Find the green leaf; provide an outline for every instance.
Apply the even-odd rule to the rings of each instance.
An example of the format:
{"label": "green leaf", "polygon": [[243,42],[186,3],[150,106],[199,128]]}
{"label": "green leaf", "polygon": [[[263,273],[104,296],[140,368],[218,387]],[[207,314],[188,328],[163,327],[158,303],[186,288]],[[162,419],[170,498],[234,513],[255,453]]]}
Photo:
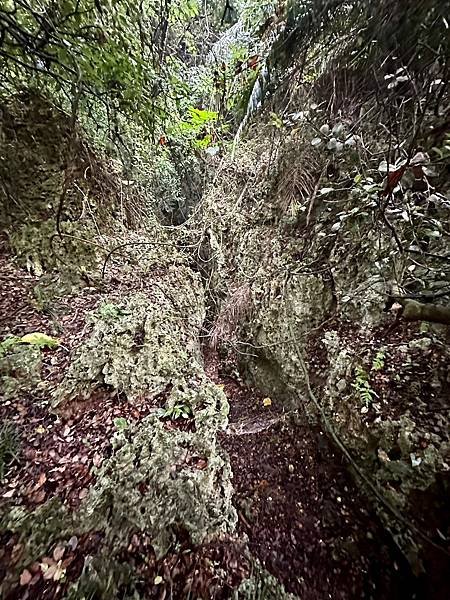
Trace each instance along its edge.
{"label": "green leaf", "polygon": [[189,115],[190,113],[192,123],[196,125],[202,125],[211,122],[217,121],[218,115],[217,111],[212,111],[197,109],[189,106]]}
{"label": "green leaf", "polygon": [[121,417],[119,417],[114,419],[114,426],[119,430],[124,430],[128,428],[128,422],[125,418]]}

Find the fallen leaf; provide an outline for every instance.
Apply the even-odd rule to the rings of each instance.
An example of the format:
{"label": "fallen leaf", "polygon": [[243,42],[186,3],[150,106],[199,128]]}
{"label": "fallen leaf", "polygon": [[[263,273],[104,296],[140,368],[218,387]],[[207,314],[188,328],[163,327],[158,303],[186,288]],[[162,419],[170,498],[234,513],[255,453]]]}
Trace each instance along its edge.
{"label": "fallen leaf", "polygon": [[42,434],[46,432],[46,429],[41,425],[39,425],[34,431],[36,432],[34,433]]}
{"label": "fallen leaf", "polygon": [[5,498],[12,498],[14,495],[15,491],[16,490],[12,489],[3,494],[4,499]]}
{"label": "fallen leaf", "polygon": [[31,499],[34,503],[38,504],[44,501],[46,496],[46,493],[44,489],[41,489],[36,492],[37,493],[32,494]]}
{"label": "fallen leaf", "polygon": [[270,407],[272,405],[272,401],[271,398],[268,397],[263,399],[263,403],[264,407]]}
{"label": "fallen leaf", "polygon": [[51,348],[55,347],[59,345],[59,340],[51,337],[43,333],[38,332],[34,332],[21,337],[19,343],[23,343],[33,345],[40,347],[46,347]]}
{"label": "fallen leaf", "polygon": [[12,563],[16,563],[22,555],[23,551],[23,544],[18,543],[20,544],[15,544],[12,549],[11,555],[11,559]]}
{"label": "fallen leaf", "polygon": [[40,576],[41,572],[41,568],[39,563],[37,562],[33,562],[29,569],[32,572],[30,573],[37,574],[37,572]]}
{"label": "fallen leaf", "polygon": [[207,466],[207,460],[202,458],[201,458],[196,461],[196,468],[200,470],[202,470],[206,468]]}
{"label": "fallen leaf", "polygon": [[35,574],[30,582],[30,586],[32,586],[36,584],[40,579],[42,575],[41,571],[40,571]]}
{"label": "fallen leaf", "polygon": [[61,560],[64,555],[65,551],[65,547],[61,545],[57,545],[53,552],[53,559],[57,562]]}
{"label": "fallen leaf", "polygon": [[55,573],[53,575],[53,579],[54,581],[58,581],[64,578],[66,571],[65,569],[61,567],[61,564],[58,564],[56,567]]}
{"label": "fallen leaf", "polygon": [[42,472],[39,477],[39,479],[33,490],[34,491],[36,491],[42,487],[45,483],[47,479],[46,473]]}
{"label": "fallen leaf", "polygon": [[26,568],[22,573],[20,577],[20,585],[23,586],[28,585],[32,579],[34,577],[33,576]]}
{"label": "fallen leaf", "polygon": [[78,538],[75,536],[73,536],[69,539],[68,544],[69,548],[73,551],[75,550],[78,545]]}
{"label": "fallen leaf", "polygon": [[102,464],[103,460],[102,456],[98,454],[95,454],[92,461],[94,466],[98,468]]}
{"label": "fallen leaf", "polygon": [[48,580],[53,579],[57,571],[58,567],[56,564],[48,567],[45,571],[43,575],[43,579],[46,580]]}
{"label": "fallen leaf", "polygon": [[159,575],[155,577],[154,582],[155,585],[159,585],[163,582],[163,578]]}
{"label": "fallen leaf", "polygon": [[88,494],[88,490],[87,488],[83,488],[79,493],[78,496],[80,500],[84,499]]}

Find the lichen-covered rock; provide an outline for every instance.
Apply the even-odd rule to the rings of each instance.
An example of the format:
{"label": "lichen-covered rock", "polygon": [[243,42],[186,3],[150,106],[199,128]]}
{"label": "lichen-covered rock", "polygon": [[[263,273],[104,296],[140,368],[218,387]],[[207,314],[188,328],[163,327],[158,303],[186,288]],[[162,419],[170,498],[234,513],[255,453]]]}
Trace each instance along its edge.
{"label": "lichen-covered rock", "polygon": [[8,227],[10,245],[13,249],[18,261],[39,277],[46,271],[59,270],[65,266],[70,265],[66,270],[74,280],[76,275],[83,274],[92,270],[96,267],[98,261],[94,245],[89,244],[89,242],[81,243],[80,238],[94,239],[96,231],[92,223],[78,223],[64,222],[60,225],[61,237],[56,231],[56,226],[54,218],[39,218],[36,213],[36,220],[29,219],[26,223],[14,223]]}
{"label": "lichen-covered rock", "polygon": [[[202,288],[196,275],[182,264],[169,269],[150,291],[132,294],[120,301],[102,303],[89,317],[93,333],[80,347],[58,393],[58,410],[70,405],[72,400],[89,397],[96,387],[106,384],[125,393],[131,403],[138,400],[151,405],[155,396],[159,398],[150,415],[135,424],[127,423],[115,433],[111,441],[112,455],[106,458],[96,474],[96,482],[74,513],[52,502],[32,513],[11,511],[4,525],[9,531],[20,532],[25,547],[24,566],[44,553],[52,540],[95,531],[102,531],[102,550],[85,568],[82,576],[69,593],[69,597],[76,597],[80,590],[96,590],[101,598],[113,597],[123,582],[133,588],[133,572],[118,567],[114,559],[107,561],[105,557],[128,545],[130,537],[137,532],[147,534],[158,557],[171,547],[176,549],[179,538],[188,536],[193,544],[200,544],[220,534],[234,531],[237,519],[232,503],[231,469],[228,458],[218,445],[217,434],[227,427],[228,402],[222,389],[210,381],[204,373],[199,344],[199,334],[204,316]],[[29,528],[35,518],[39,520],[39,527],[32,533]],[[83,403],[75,405],[77,410],[83,410]]]}
{"label": "lichen-covered rock", "polygon": [[112,559],[110,554],[106,553],[101,553],[96,556],[89,556],[85,561],[82,572],[77,581],[70,585],[68,590],[64,597],[67,600],[77,600],[91,598],[98,598],[102,600],[107,600],[116,598],[120,596],[123,600],[140,600],[141,596],[135,589],[135,577],[130,566],[125,563],[121,563]]}
{"label": "lichen-covered rock", "polygon": [[175,540],[179,530],[187,532],[195,544],[203,542],[210,536],[234,529],[236,516],[231,504],[232,489],[231,482],[231,470],[227,458],[218,446],[216,437],[218,429],[226,426],[227,403],[222,391],[213,384],[202,382],[189,394],[196,428],[193,433],[170,428],[156,416],[147,417],[137,426],[117,434],[113,442],[115,448],[113,456],[99,472],[97,483],[92,490],[83,510],[83,518],[92,522],[92,526],[104,529],[112,539],[119,538],[123,541],[132,531],[146,531],[151,535],[154,548],[161,556]]}
{"label": "lichen-covered rock", "polygon": [[130,401],[151,400],[168,388],[182,382],[185,378],[201,372],[201,357],[198,336],[204,316],[203,293],[198,279],[186,266],[169,267],[164,279],[155,282],[151,290],[146,293],[137,293],[125,298],[112,298],[101,305],[89,316],[92,332],[87,341],[80,347],[56,396],[55,405],[67,404],[74,399],[87,398],[98,385],[109,385],[126,395]]}
{"label": "lichen-covered rock", "polygon": [[16,344],[7,351],[4,355],[0,355],[0,369],[1,393],[4,399],[8,399],[19,393],[25,393],[36,389],[41,381],[41,370],[42,364],[40,348],[30,345],[24,345]]}
{"label": "lichen-covered rock", "polygon": [[[111,227],[117,194],[117,177],[97,159],[88,145],[84,144],[78,131],[71,131],[70,118],[37,95],[29,95],[26,100],[16,97],[3,104],[0,143],[0,225],[7,233],[10,245],[20,262],[39,276],[46,270],[67,270],[73,278],[80,271],[84,273],[97,265],[98,248],[94,240],[101,228],[104,232],[108,223]],[[102,202],[106,195],[109,201]]]}
{"label": "lichen-covered rock", "polygon": [[233,593],[233,600],[298,600],[298,597],[285,591],[284,586],[263,567],[258,560],[254,560],[252,564],[253,568],[251,577],[245,580],[238,589]]}
{"label": "lichen-covered rock", "polygon": [[[220,534],[234,531],[237,519],[232,503],[231,469],[228,458],[218,445],[217,434],[227,427],[228,402],[221,388],[212,383],[204,373],[199,338],[205,315],[203,288],[199,277],[187,265],[181,254],[172,250],[168,264],[163,263],[170,253],[152,250],[148,259],[141,262],[139,272],[143,282],[142,290],[127,295],[111,294],[87,317],[90,333],[75,352],[64,380],[55,392],[54,410],[83,410],[83,401],[90,398],[97,388],[108,386],[124,394],[129,401],[144,404],[152,410],[150,415],[135,423],[127,423],[115,433],[111,441],[112,455],[104,460],[96,475],[95,483],[77,510],[61,519],[61,531],[51,531],[52,540],[65,535],[67,522],[77,535],[92,531],[101,531],[103,550],[86,567],[80,580],[69,593],[70,598],[84,590],[96,589],[100,597],[111,597],[124,581],[132,587],[133,574],[101,559],[127,545],[132,534],[142,533],[148,536],[157,555],[162,556],[170,547],[175,548],[180,537],[188,536],[193,544],[200,544]],[[28,557],[34,560],[49,540],[44,526],[38,537],[30,535]],[[12,512],[8,524],[9,530],[28,532],[31,515],[16,515]],[[159,266],[157,275],[145,267],[151,263]],[[42,507],[36,515],[40,520],[44,515]]]}
{"label": "lichen-covered rock", "polygon": [[[326,418],[365,475],[396,508],[414,522],[416,498],[426,496],[431,510],[442,505],[449,478],[449,436],[444,424],[448,418],[448,338],[440,326],[422,324],[410,326],[383,311],[387,296],[406,290],[447,289],[441,257],[445,253],[442,215],[436,220],[434,204],[424,209],[424,202],[405,181],[402,201],[413,207],[408,214],[393,208],[386,223],[380,221],[378,198],[381,184],[359,172],[356,177],[353,151],[336,158],[336,169],[328,174],[329,156],[304,144],[307,126],[285,134],[275,157],[264,124],[255,123],[251,138],[241,142],[234,157],[226,157],[221,164],[222,176],[217,177],[203,204],[203,220],[211,226],[210,238],[221,240],[220,252],[210,251],[209,259],[214,266],[211,281],[216,285],[209,293],[224,312],[230,301],[232,290],[247,284],[252,298],[251,320],[244,316],[236,328],[235,344],[245,371],[260,390],[286,403],[298,403],[310,419]],[[399,243],[415,252],[422,235],[428,240],[422,262],[407,252],[399,252]],[[377,354],[386,355],[386,367],[371,368]],[[432,521],[422,516],[421,527],[435,536]],[[406,550],[415,543],[404,537],[400,545]],[[387,528],[393,520],[392,513],[382,515]],[[321,410],[311,398],[309,386],[314,390]],[[342,189],[336,182],[335,177],[341,177]]]}
{"label": "lichen-covered rock", "polygon": [[255,321],[258,325],[252,324],[255,334],[255,345],[263,350],[258,357],[249,360],[247,365],[250,371],[267,394],[276,392],[278,397],[283,397],[283,388],[280,384],[284,383],[285,388],[293,384],[300,388],[302,379],[299,360],[294,348],[290,342],[294,328],[297,342],[302,348],[306,341],[308,332],[319,325],[332,312],[334,299],[331,291],[322,278],[312,275],[306,276],[294,276],[283,294],[275,295],[268,306],[262,305]]}
{"label": "lichen-covered rock", "polygon": [[[425,489],[431,486],[439,472],[445,473],[450,470],[446,460],[450,447],[444,414],[444,403],[440,411],[435,407],[432,430],[424,418],[420,418],[421,407],[426,417],[426,407],[423,402],[421,386],[415,380],[408,377],[408,367],[411,363],[411,353],[420,348],[430,348],[431,339],[413,340],[402,348],[400,354],[402,363],[394,365],[395,377],[401,384],[403,397],[410,402],[411,408],[385,417],[380,402],[389,402],[380,397],[371,386],[376,386],[376,377],[372,368],[372,378],[367,376],[368,397],[362,394],[355,367],[359,362],[348,340],[340,338],[336,332],[328,332],[324,337],[329,359],[328,376],[324,390],[326,409],[342,439],[359,456],[364,456],[371,464],[373,475],[380,485],[390,486],[390,495],[396,498],[396,504],[404,506],[410,491],[414,489]],[[436,402],[445,398],[445,372],[435,369],[434,380]],[[344,380],[350,383],[344,390],[339,390],[338,383]],[[433,346],[435,352],[439,350],[445,354],[439,361],[445,362],[446,349]],[[393,377],[383,373],[387,371],[382,366],[380,380]],[[369,420],[366,416],[369,410],[378,416]],[[396,360],[393,355],[387,360]]]}

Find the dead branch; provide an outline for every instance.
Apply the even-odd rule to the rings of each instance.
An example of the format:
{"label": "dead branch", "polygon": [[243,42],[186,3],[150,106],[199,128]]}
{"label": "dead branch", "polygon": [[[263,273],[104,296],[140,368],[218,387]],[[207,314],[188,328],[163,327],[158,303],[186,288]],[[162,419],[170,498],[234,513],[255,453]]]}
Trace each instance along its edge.
{"label": "dead branch", "polygon": [[443,324],[450,325],[450,307],[447,307],[435,304],[426,304],[407,298],[400,298],[396,300],[402,307],[401,315],[405,321],[425,321]]}

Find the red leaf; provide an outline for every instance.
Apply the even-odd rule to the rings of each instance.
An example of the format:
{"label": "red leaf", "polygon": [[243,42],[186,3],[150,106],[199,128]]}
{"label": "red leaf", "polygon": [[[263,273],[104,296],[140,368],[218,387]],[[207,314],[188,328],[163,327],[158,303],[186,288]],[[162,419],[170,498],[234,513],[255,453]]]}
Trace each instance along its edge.
{"label": "red leaf", "polygon": [[259,55],[253,55],[247,59],[247,67],[252,69],[256,69],[257,66],[259,61]]}
{"label": "red leaf", "polygon": [[396,186],[400,181],[405,173],[406,167],[402,166],[401,168],[391,172],[388,175],[385,187],[382,193],[385,196],[391,194]]}

